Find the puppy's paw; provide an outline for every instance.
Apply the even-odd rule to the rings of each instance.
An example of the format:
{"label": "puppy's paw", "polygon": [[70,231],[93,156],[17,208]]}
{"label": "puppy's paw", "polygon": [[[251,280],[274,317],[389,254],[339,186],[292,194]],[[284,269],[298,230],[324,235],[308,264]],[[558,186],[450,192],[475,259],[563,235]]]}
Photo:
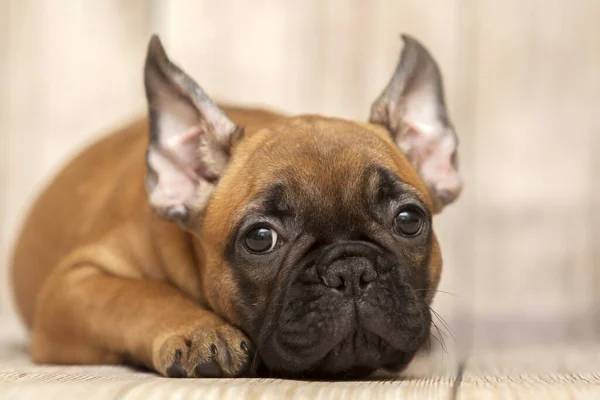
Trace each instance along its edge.
{"label": "puppy's paw", "polygon": [[197,328],[189,332],[169,334],[161,340],[155,353],[154,365],[158,372],[166,376],[178,378],[193,377],[205,377],[209,378],[242,376],[248,374],[253,350],[253,345],[243,332],[227,324],[216,327],[206,328]]}

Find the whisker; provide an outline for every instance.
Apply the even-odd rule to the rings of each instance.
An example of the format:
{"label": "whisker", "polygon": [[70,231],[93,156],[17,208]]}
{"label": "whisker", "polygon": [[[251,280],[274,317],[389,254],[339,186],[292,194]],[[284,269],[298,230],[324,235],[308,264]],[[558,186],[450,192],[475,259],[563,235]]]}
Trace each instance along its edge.
{"label": "whisker", "polygon": [[439,313],[434,310],[429,306],[428,307],[429,309],[435,317],[439,320],[442,325],[448,332],[448,333],[452,338],[456,343],[456,341],[455,332],[450,325]]}
{"label": "whisker", "polygon": [[451,292],[441,290],[431,289],[423,288],[425,289],[415,289],[413,290],[417,292],[426,291],[433,291],[437,293],[446,294],[455,297],[459,297],[459,295]]}
{"label": "whisker", "polygon": [[432,323],[434,327],[438,333],[439,337],[438,337],[432,333],[430,333],[430,337],[434,338],[437,341],[441,347],[443,351],[443,353],[447,353],[447,348],[445,342],[444,337],[438,326],[433,321]]}
{"label": "whisker", "polygon": [[[432,345],[432,341],[430,340],[428,340],[426,344],[427,355],[428,357],[431,356]],[[430,338],[432,334],[430,332]]]}

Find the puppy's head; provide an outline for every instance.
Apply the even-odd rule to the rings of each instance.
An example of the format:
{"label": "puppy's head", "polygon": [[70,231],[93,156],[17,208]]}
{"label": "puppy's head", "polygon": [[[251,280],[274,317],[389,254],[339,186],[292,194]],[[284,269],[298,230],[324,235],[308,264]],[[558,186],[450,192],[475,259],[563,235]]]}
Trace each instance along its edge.
{"label": "puppy's head", "polygon": [[200,238],[205,259],[200,261],[204,295],[210,307],[251,336],[265,367],[288,376],[359,376],[381,367],[396,369],[404,367],[428,337],[431,320],[429,306],[441,275],[441,256],[432,225],[432,216],[457,198],[461,188],[456,157],[457,139],[446,112],[441,77],[436,63],[424,47],[410,37],[404,36],[405,46],[391,81],[371,108],[370,124],[318,116],[283,117],[249,129],[237,125],[185,74],[169,61],[157,38],[152,38],[146,63],[145,78],[151,121],[147,184],[151,204],[160,215],[177,222]]}

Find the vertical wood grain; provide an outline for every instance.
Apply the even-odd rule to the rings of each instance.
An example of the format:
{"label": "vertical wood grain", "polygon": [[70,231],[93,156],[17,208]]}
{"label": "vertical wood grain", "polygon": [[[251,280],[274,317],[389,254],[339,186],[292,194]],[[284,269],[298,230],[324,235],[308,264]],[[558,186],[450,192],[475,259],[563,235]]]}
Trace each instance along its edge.
{"label": "vertical wood grain", "polygon": [[[474,286],[475,295],[474,312],[483,327],[488,319],[496,327],[503,325],[522,330],[532,339],[543,334],[572,335],[577,328],[589,333],[586,322],[590,308],[597,299],[597,288],[591,277],[596,266],[592,264],[594,243],[590,223],[594,182],[598,180],[594,160],[600,154],[593,136],[598,126],[596,112],[600,98],[600,78],[597,71],[600,65],[600,29],[596,19],[600,12],[600,3],[595,1],[566,2],[560,1],[512,1],[488,2],[479,9],[477,35],[473,37],[479,55],[476,82],[478,102],[476,112],[477,158],[475,187],[477,192]],[[544,328],[550,320],[565,324],[556,332],[549,332]]]}
{"label": "vertical wood grain", "polygon": [[[0,2],[0,88],[5,88],[0,91],[0,262],[4,260],[4,254],[8,246],[7,244],[8,238],[4,228],[5,224],[5,212],[6,194],[8,190],[8,165],[7,161],[8,137],[7,131],[8,127],[7,121],[8,117],[8,111],[9,93],[6,89],[8,85],[8,77],[7,68],[9,47],[8,49],[9,25],[9,2]],[[4,300],[5,296],[1,294],[6,291],[4,282],[6,270],[0,263],[0,315],[2,315],[4,308]]]}

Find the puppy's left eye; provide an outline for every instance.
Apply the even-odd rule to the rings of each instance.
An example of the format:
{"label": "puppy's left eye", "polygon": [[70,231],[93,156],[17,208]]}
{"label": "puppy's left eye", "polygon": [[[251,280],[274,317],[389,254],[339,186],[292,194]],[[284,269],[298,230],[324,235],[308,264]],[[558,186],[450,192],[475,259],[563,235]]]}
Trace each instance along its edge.
{"label": "puppy's left eye", "polygon": [[272,229],[267,227],[256,227],[249,231],[246,235],[244,239],[244,245],[249,252],[259,254],[264,254],[269,252],[273,250],[277,243],[278,236],[276,232]]}
{"label": "puppy's left eye", "polygon": [[424,219],[422,214],[419,210],[412,208],[403,208],[396,216],[394,222],[394,227],[398,234],[405,236],[415,236],[421,231],[423,224]]}

